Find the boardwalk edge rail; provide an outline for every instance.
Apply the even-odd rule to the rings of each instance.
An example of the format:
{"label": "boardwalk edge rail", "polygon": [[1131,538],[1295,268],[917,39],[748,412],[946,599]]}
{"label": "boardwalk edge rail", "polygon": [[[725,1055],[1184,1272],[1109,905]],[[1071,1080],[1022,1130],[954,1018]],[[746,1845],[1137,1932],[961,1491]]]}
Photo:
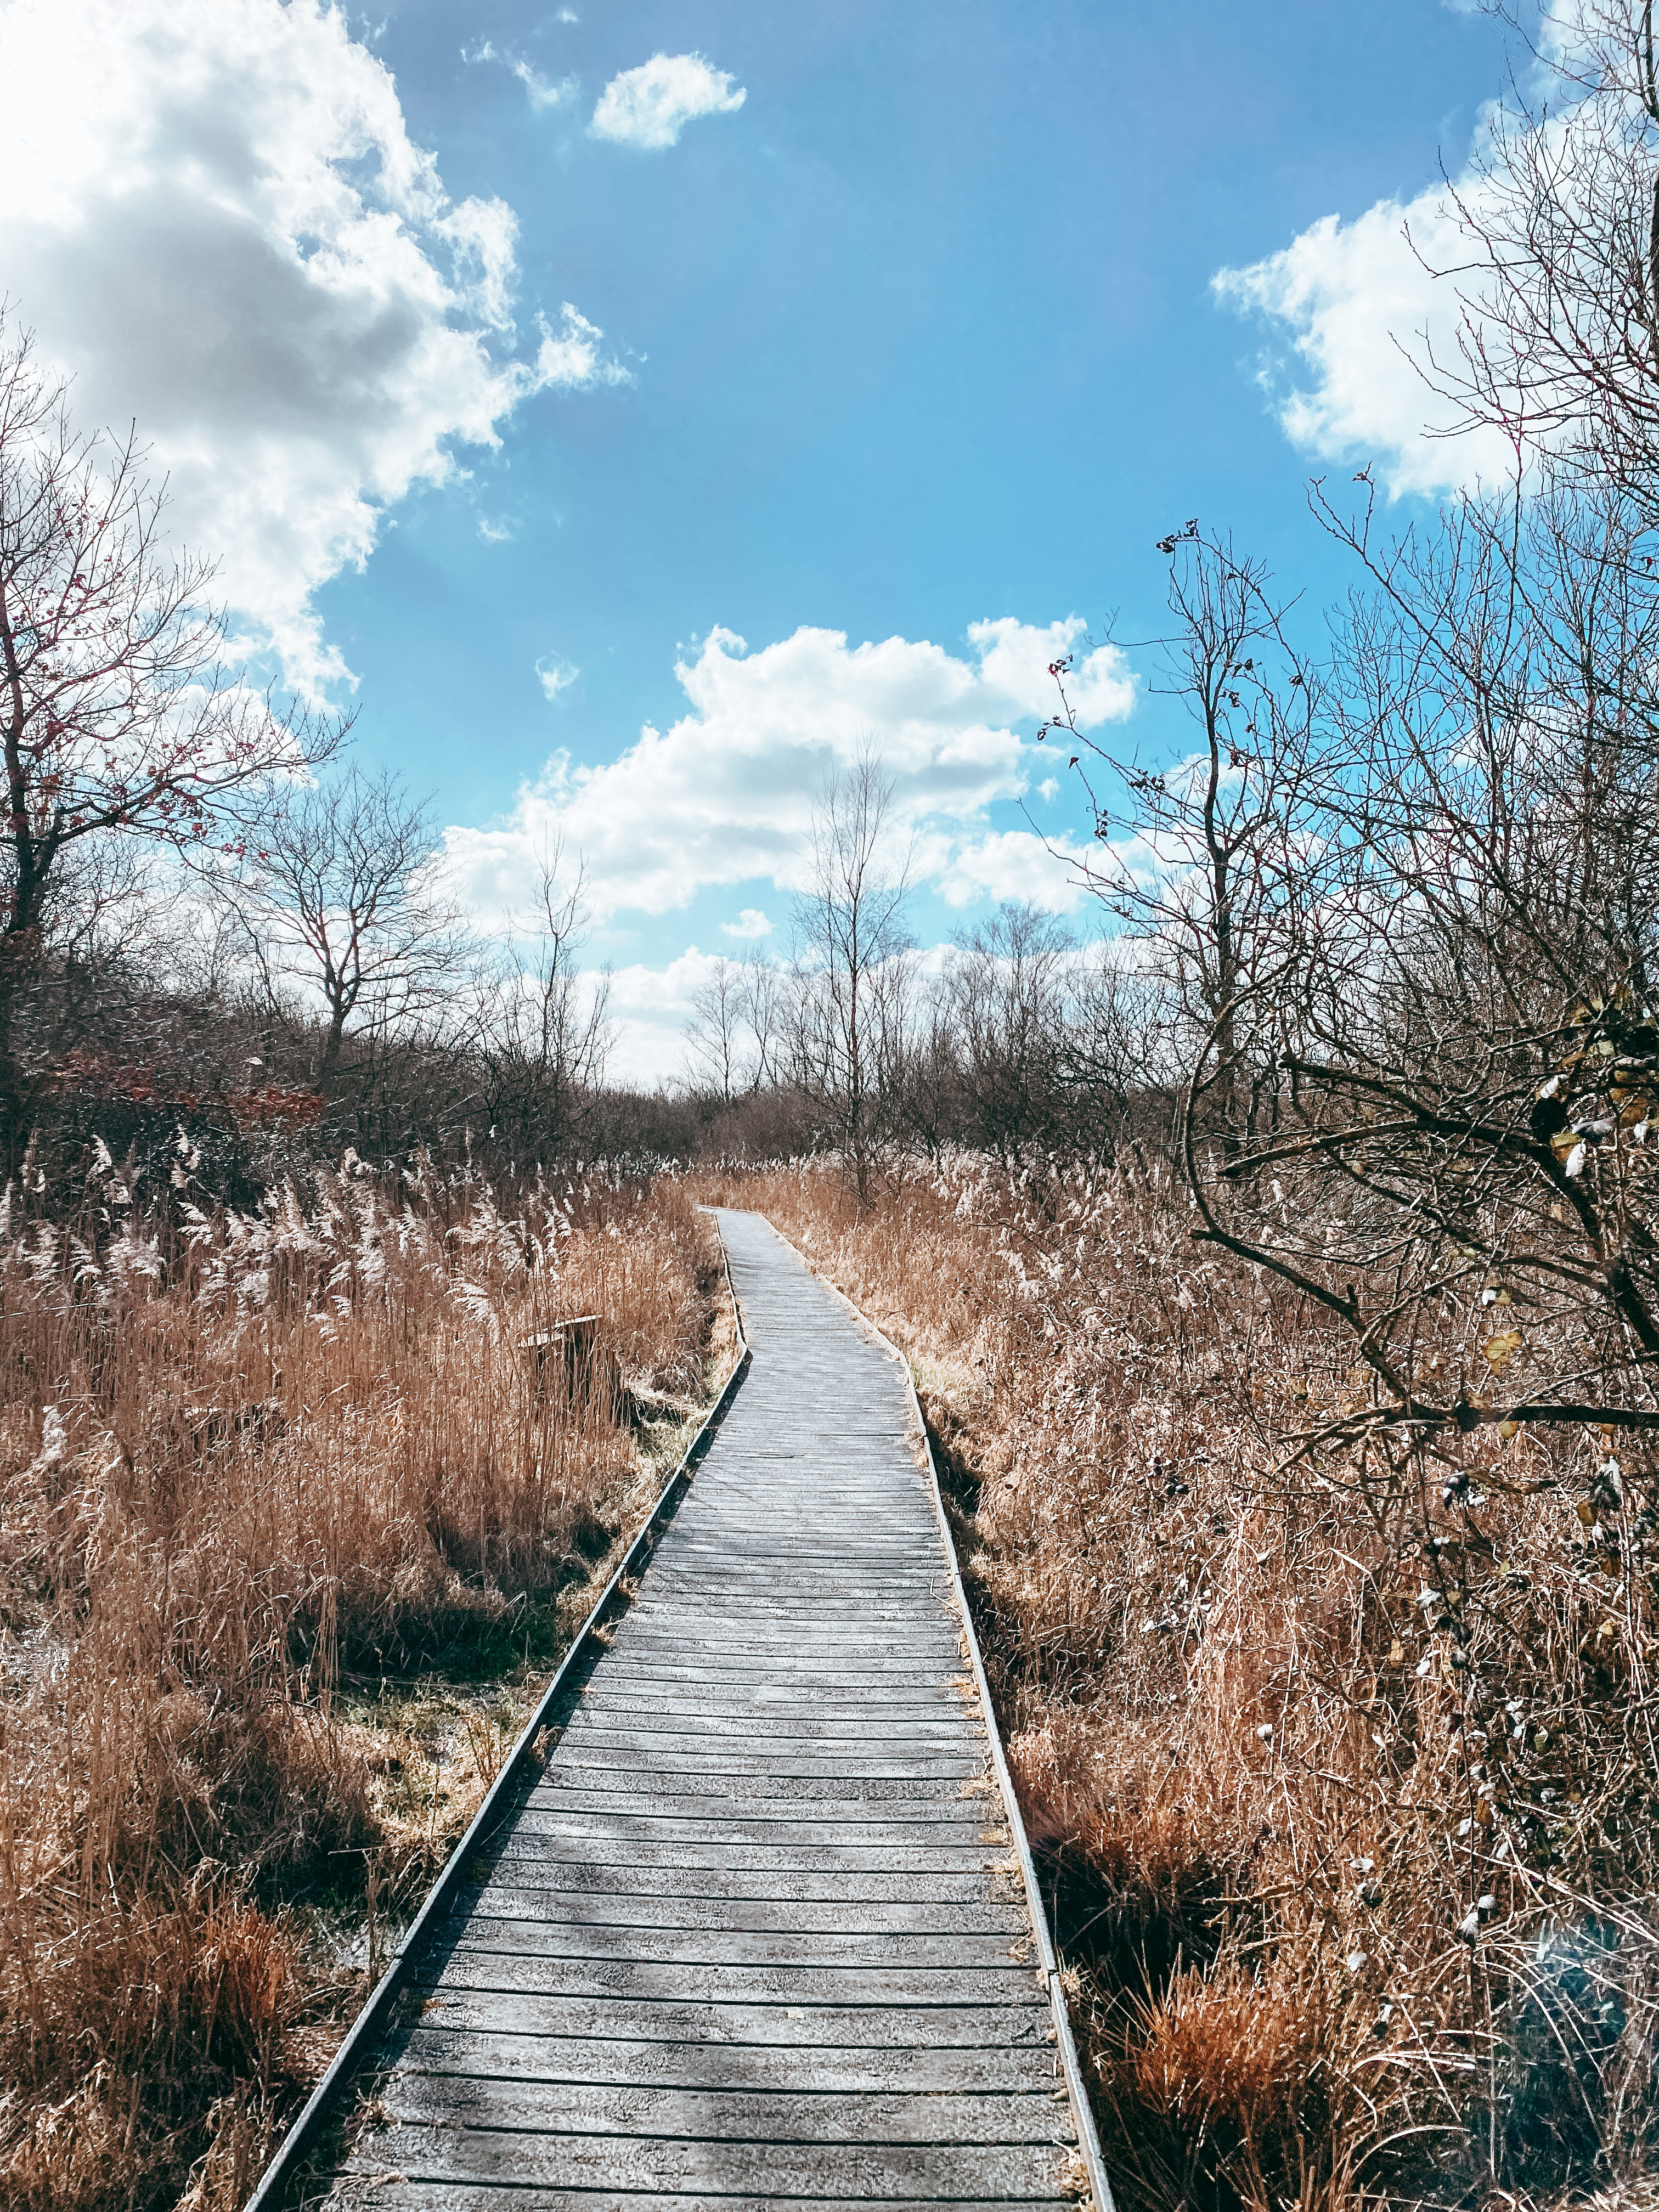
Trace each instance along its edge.
{"label": "boardwalk edge rail", "polygon": [[[1086,2169],[1095,2212],[1115,2212],[1115,2204],[1072,2027],[1062,1978],[1018,1798],[1007,1765],[999,1724],[947,1516],[927,1425],[908,1357],[853,1300],[807,1260],[817,1279],[835,1293],[895,1361],[902,1374],[925,1454],[931,1492],[958,1613],[985,1721],[991,1753],[1020,1868],[1054,2026],[1060,2063],[1076,2123],[1079,2150]],[[783,1243],[793,1244],[770,1224]]]}
{"label": "boardwalk edge rail", "polygon": [[737,1334],[737,1358],[719,1394],[576,1635],[464,1834],[450,1854],[391,1962],[350,2027],[325,2072],[271,2158],[243,2212],[275,2212],[284,2189],[319,2127],[330,2117],[370,2042],[384,2028],[408,1971],[434,1927],[452,1905],[470,1852],[491,1834],[571,1671],[605,1620],[623,1581],[647,1557],[658,1529],[689,1483],[708,1432],[726,1410],[752,1358],[722,1239],[721,1262]]}

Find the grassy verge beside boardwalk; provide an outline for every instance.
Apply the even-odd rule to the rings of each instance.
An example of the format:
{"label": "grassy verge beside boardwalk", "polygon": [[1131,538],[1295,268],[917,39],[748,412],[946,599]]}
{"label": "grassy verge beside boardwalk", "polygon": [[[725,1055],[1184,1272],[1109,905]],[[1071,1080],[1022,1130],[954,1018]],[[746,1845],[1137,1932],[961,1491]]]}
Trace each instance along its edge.
{"label": "grassy verge beside boardwalk", "polygon": [[[675,1183],[592,1183],[504,1197],[472,1176],[376,1177],[356,1164],[277,1190],[252,1214],[196,1205],[182,1157],[177,1188],[153,1207],[112,1168],[80,1192],[12,1194],[0,1231],[0,2196],[18,2208],[232,2208],[248,2192],[275,2130],[325,2063],[381,1958],[458,1834],[672,1458],[721,1357],[723,1294],[714,1232]],[[562,1316],[601,1313],[603,1358],[574,1387],[527,1345]]]}
{"label": "grassy verge beside boardwalk", "polygon": [[1012,1766],[1076,1985],[1076,2012],[1115,2186],[1133,2212],[1557,2200],[1595,2191],[1645,2203],[1654,2153],[1659,1768],[1653,1749],[1654,1479],[1638,1446],[1571,1430],[1503,1437],[1492,1427],[1413,1493],[1378,1459],[1297,1450],[1292,1440],[1364,1396],[1349,1349],[1271,1279],[1192,1245],[1185,1203],[1163,1169],[1011,1177],[968,1158],[889,1185],[863,1210],[828,1170],[703,1178],[700,1194],[761,1210],[907,1352],[934,1435]]}

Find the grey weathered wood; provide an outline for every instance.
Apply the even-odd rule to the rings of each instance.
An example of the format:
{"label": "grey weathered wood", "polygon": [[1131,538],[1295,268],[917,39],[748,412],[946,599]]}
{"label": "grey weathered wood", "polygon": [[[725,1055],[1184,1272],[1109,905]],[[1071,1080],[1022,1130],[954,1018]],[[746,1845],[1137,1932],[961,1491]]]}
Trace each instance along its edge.
{"label": "grey weathered wood", "polygon": [[989,2094],[1030,2091],[1053,2097],[1059,2083],[1053,2049],[836,2047],[676,2043],[420,2028],[411,2031],[403,2051],[407,2066],[422,2073],[716,2091],[763,2087],[771,2092]]}
{"label": "grey weathered wood", "polygon": [[[723,1718],[705,1714],[676,1713],[658,1699],[635,1705],[595,1698],[574,1717],[564,1734],[574,1747],[586,1735],[609,1741],[649,1735],[697,1740],[716,1747],[720,1738],[739,1738],[744,1745],[779,1744],[816,1753],[823,1747],[875,1750],[897,1742],[954,1752],[964,1743],[959,1716],[936,1714],[921,1721],[890,1721],[871,1713],[849,1718],[754,1715]],[[967,1741],[979,1747],[963,1755],[983,1759],[983,1732],[970,1725]]]}
{"label": "grey weathered wood", "polygon": [[[802,1900],[863,1908],[866,1904],[893,1905],[908,1912],[922,1912],[933,1901],[963,1912],[998,1894],[995,1882],[988,1886],[982,1863],[976,1861],[969,1870],[951,1872],[929,1863],[921,1872],[892,1872],[841,1865],[807,1871],[732,1865],[663,1866],[611,1865],[514,1850],[511,1838],[495,1862],[495,1877],[504,1885],[524,1885],[563,1894],[562,1910],[581,1910],[587,1900],[638,1895],[652,1900]],[[1001,1879],[1012,1906],[1023,1913],[1017,1876],[1011,1869]]]}
{"label": "grey weathered wood", "polygon": [[880,1347],[755,1216],[720,1217],[755,1363],[627,1614],[616,1626],[558,1735],[544,1774],[477,1860],[446,1937],[419,1961],[366,2113],[332,2180],[337,2203],[444,2212],[746,2209],[797,2197],[815,2205],[1061,2205],[1069,2185],[1073,2115],[1058,2085],[1055,2033],[999,1796],[988,1780],[988,1742],[903,1383]]}
{"label": "grey weathered wood", "polygon": [[730,1966],[772,1965],[797,1970],[876,1966],[967,1969],[1002,1966],[1010,1956],[1011,1939],[1006,1931],[816,1930],[786,1927],[766,1929],[696,1927],[615,1926],[587,1920],[571,1923],[506,1914],[488,1894],[470,1914],[467,1933],[468,1948],[518,1958],[556,1956],[587,1961],[623,1960],[639,1963]]}
{"label": "grey weathered wood", "polygon": [[999,1935],[1010,1942],[1024,1933],[1023,1917],[1013,1905],[952,1902],[931,1917],[921,1900],[854,1902],[842,1893],[827,1900],[733,1897],[728,1881],[719,1896],[663,1895],[648,1892],[581,1895],[542,1888],[525,1888],[495,1880],[477,1893],[474,1911],[495,1917],[516,1918],[576,1929],[723,1929],[737,1932],[782,1932],[843,1936],[891,1932],[916,1936],[965,1932]]}
{"label": "grey weathered wood", "polygon": [[567,1740],[561,1769],[568,1773],[632,1777],[648,1770],[654,1774],[766,1774],[779,1778],[855,1774],[872,1782],[933,1777],[969,1778],[982,1771],[982,1754],[900,1739],[882,1748],[842,1742],[815,1748],[788,1737],[757,1739],[751,1735],[715,1744],[692,1735],[679,1739],[663,1732],[618,1731],[596,1746],[592,1738]]}
{"label": "grey weathered wood", "polygon": [[879,2050],[964,2048],[1042,2051],[1053,2062],[1052,2020],[1039,1995],[1024,2008],[981,2005],[787,2004],[775,2001],[711,2003],[635,1997],[573,1997],[562,1993],[464,1990],[452,1982],[425,1990],[416,2023],[461,2030],[601,2037],[675,2043],[694,2039],[724,2047],[743,2045],[807,2048],[821,2045]]}
{"label": "grey weathered wood", "polygon": [[618,1797],[647,1795],[660,1789],[687,1796],[726,1797],[763,1778],[774,1800],[805,1804],[847,1800],[853,1783],[872,1801],[953,1805],[963,1785],[979,1780],[965,1761],[892,1757],[879,1760],[828,1759],[769,1762],[725,1753],[714,1763],[641,1749],[635,1753],[639,1764],[622,1765],[585,1759],[569,1769],[572,1784],[587,1792],[613,1790]]}
{"label": "grey weathered wood", "polygon": [[992,2144],[788,2143],[529,2133],[509,2130],[404,2125],[375,2130],[354,2154],[348,2169],[371,2179],[388,2171],[437,2183],[482,2182],[572,2185],[660,2191],[768,2194],[772,2199],[830,2195],[883,2198],[925,2191],[936,2202],[988,2191],[1005,2200],[1057,2203],[1063,2158],[1061,2144]]}
{"label": "grey weathered wood", "polygon": [[660,1838],[596,1830],[591,1820],[541,1819],[539,1831],[531,1829],[526,1813],[501,1849],[503,1853],[527,1854],[540,1850],[562,1859],[586,1855],[596,1863],[640,1868],[722,1868],[732,1880],[759,1871],[912,1874],[979,1872],[988,1879],[1009,1865],[1005,1845],[945,1844],[921,1839],[904,1844],[878,1844],[871,1841],[781,1844],[757,1840],[752,1832],[695,1843],[673,1837]]}
{"label": "grey weathered wood", "polygon": [[720,1844],[743,1849],[781,1844],[799,1850],[818,1851],[870,1844],[924,1849],[936,1844],[963,1849],[985,1840],[982,1816],[963,1820],[942,1818],[894,1819],[888,1806],[880,1807],[881,1819],[807,1820],[799,1808],[786,1807],[769,1813],[734,1811],[721,1816],[682,1800],[676,1807],[647,1813],[582,1805],[531,1804],[520,1817],[521,1824],[543,1833],[580,1837],[617,1848],[666,1842],[678,1848]]}
{"label": "grey weathered wood", "polygon": [[768,1777],[763,1792],[741,1786],[750,1777],[702,1778],[702,1788],[687,1788],[684,1776],[663,1777],[656,1789],[629,1792],[590,1785],[592,1777],[545,1784],[534,1792],[529,1802],[538,1814],[582,1813],[628,1819],[630,1822],[667,1821],[680,1828],[712,1822],[788,1826],[793,1831],[850,1823],[868,1834],[873,1826],[906,1832],[919,1826],[963,1828],[975,1833],[988,1820],[982,1797],[963,1798],[956,1784],[925,1789],[919,1796],[885,1783],[854,1791],[847,1779],[832,1784],[833,1796],[802,1784],[787,1791]]}
{"label": "grey weathered wood", "polygon": [[[778,2198],[770,2196],[646,2191],[466,2183],[410,2181],[395,2172],[368,2180],[350,2176],[341,2182],[337,2202],[346,2212],[777,2212]],[[871,2199],[814,2196],[811,2212],[871,2212]],[[879,2212],[932,2212],[941,2200],[932,2195],[923,2198],[883,2198]],[[1007,2212],[1008,2200],[952,2199],[951,2212]]]}
{"label": "grey weathered wood", "polygon": [[636,1956],[624,1959],[570,1958],[469,1943],[450,1953],[440,1987],[507,1993],[621,1996],[697,2003],[768,2001],[781,2005],[879,2005],[1020,2008],[1046,2002],[1040,1983],[1030,1967],[927,1967],[866,1965],[854,1966],[762,1964],[661,1963]]}
{"label": "grey weathered wood", "polygon": [[382,2092],[381,2105],[400,2124],[763,2143],[1054,2143],[1068,2118],[1042,2090],[951,2095],[920,2092],[748,2089],[713,2091],[651,2086],[535,2081],[479,2072],[440,2073],[405,2063]]}

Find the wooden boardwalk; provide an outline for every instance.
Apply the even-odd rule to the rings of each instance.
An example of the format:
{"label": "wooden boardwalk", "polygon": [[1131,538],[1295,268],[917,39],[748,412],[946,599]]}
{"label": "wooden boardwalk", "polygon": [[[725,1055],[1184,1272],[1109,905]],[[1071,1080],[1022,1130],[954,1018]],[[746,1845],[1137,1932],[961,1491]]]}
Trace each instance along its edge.
{"label": "wooden boardwalk", "polygon": [[377,2100],[325,2191],[332,2205],[504,2212],[544,2204],[599,2212],[740,2212],[789,2201],[847,2206],[1062,2204],[1077,2162],[1048,2001],[967,1666],[927,1477],[916,1462],[909,1395],[889,1355],[757,1215],[720,1216],[755,1362],[611,1646],[590,1673],[544,1773],[490,1849],[488,1874],[425,1962],[386,2047]]}

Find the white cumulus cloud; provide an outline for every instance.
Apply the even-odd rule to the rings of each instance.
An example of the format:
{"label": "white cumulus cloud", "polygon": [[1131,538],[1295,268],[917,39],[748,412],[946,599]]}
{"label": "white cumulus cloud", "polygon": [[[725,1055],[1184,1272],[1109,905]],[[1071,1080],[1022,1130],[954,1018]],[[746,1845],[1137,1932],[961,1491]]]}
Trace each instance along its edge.
{"label": "white cumulus cloud", "polygon": [[736,921],[720,924],[721,933],[729,938],[740,940],[753,941],[763,939],[773,933],[774,925],[763,910],[751,907],[741,909]]}
{"label": "white cumulus cloud", "polygon": [[1097,866],[1099,859],[1063,838],[1051,842],[1029,830],[992,832],[955,850],[939,874],[938,888],[947,903],[958,908],[982,902],[1028,902],[1053,913],[1071,913],[1095,897],[1083,871],[1092,860]]}
{"label": "white cumulus cloud", "polygon": [[1502,478],[1511,467],[1508,447],[1495,433],[1449,435],[1457,411],[1425,378],[1432,360],[1454,368],[1465,302],[1454,271],[1469,262],[1468,242],[1442,187],[1406,202],[1382,201],[1351,222],[1326,216],[1273,255],[1243,269],[1222,270],[1213,281],[1218,297],[1239,309],[1260,314],[1287,341],[1295,364],[1289,388],[1270,370],[1267,379],[1282,425],[1295,444],[1314,456],[1334,459],[1381,459],[1391,491],[1433,493],[1476,478]]}
{"label": "white cumulus cloud", "polygon": [[315,690],[345,675],[310,605],[317,587],[371,552],[387,510],[415,488],[452,479],[456,446],[490,447],[504,416],[538,388],[593,386],[626,374],[602,354],[599,332],[570,307],[527,362],[513,350],[517,219],[500,199],[450,199],[432,157],[410,140],[392,75],[322,0],[0,0],[0,73],[7,86],[8,128],[0,137],[0,293],[75,380],[74,407],[82,423],[137,424],[170,483],[174,535],[220,563],[219,588],[258,637],[278,647],[291,678]]}
{"label": "white cumulus cloud", "polygon": [[1088,729],[1127,716],[1134,703],[1134,680],[1119,649],[1109,644],[1093,647],[1079,657],[1078,642],[1086,635],[1082,618],[1073,617],[1042,628],[1025,625],[1009,617],[976,623],[967,633],[979,653],[981,678],[1017,717],[1048,718],[1056,713],[1061,702],[1055,674],[1060,664],[1070,656],[1073,665],[1058,677],[1079,726]]}
{"label": "white cumulus cloud", "polygon": [[[1001,620],[974,625],[968,657],[899,637],[850,646],[845,633],[808,628],[753,653],[733,633],[716,628],[675,670],[690,709],[665,732],[649,726],[615,761],[575,767],[561,753],[535,785],[522,790],[511,818],[493,827],[455,827],[446,836],[457,882],[483,914],[498,915],[523,905],[535,854],[556,838],[583,859],[594,911],[603,918],[625,908],[657,915],[684,907],[702,888],[769,880],[787,891],[803,880],[812,807],[826,775],[874,745],[896,785],[899,815],[918,835],[919,864],[961,904],[977,896],[1037,896],[1039,839],[979,844],[989,805],[1024,793],[1030,757],[1012,725],[1042,718],[1051,704],[1048,663],[1078,640],[1083,627],[1076,618],[1041,627]],[[1091,726],[1129,714],[1134,685],[1119,649],[1106,645],[1085,655],[1077,672],[1078,716]]]}
{"label": "white cumulus cloud", "polygon": [[747,99],[744,88],[733,86],[730,74],[714,69],[697,52],[671,56],[659,52],[645,64],[617,76],[605,87],[588,127],[592,137],[645,150],[659,150],[676,144],[685,123],[710,114],[735,112]]}

